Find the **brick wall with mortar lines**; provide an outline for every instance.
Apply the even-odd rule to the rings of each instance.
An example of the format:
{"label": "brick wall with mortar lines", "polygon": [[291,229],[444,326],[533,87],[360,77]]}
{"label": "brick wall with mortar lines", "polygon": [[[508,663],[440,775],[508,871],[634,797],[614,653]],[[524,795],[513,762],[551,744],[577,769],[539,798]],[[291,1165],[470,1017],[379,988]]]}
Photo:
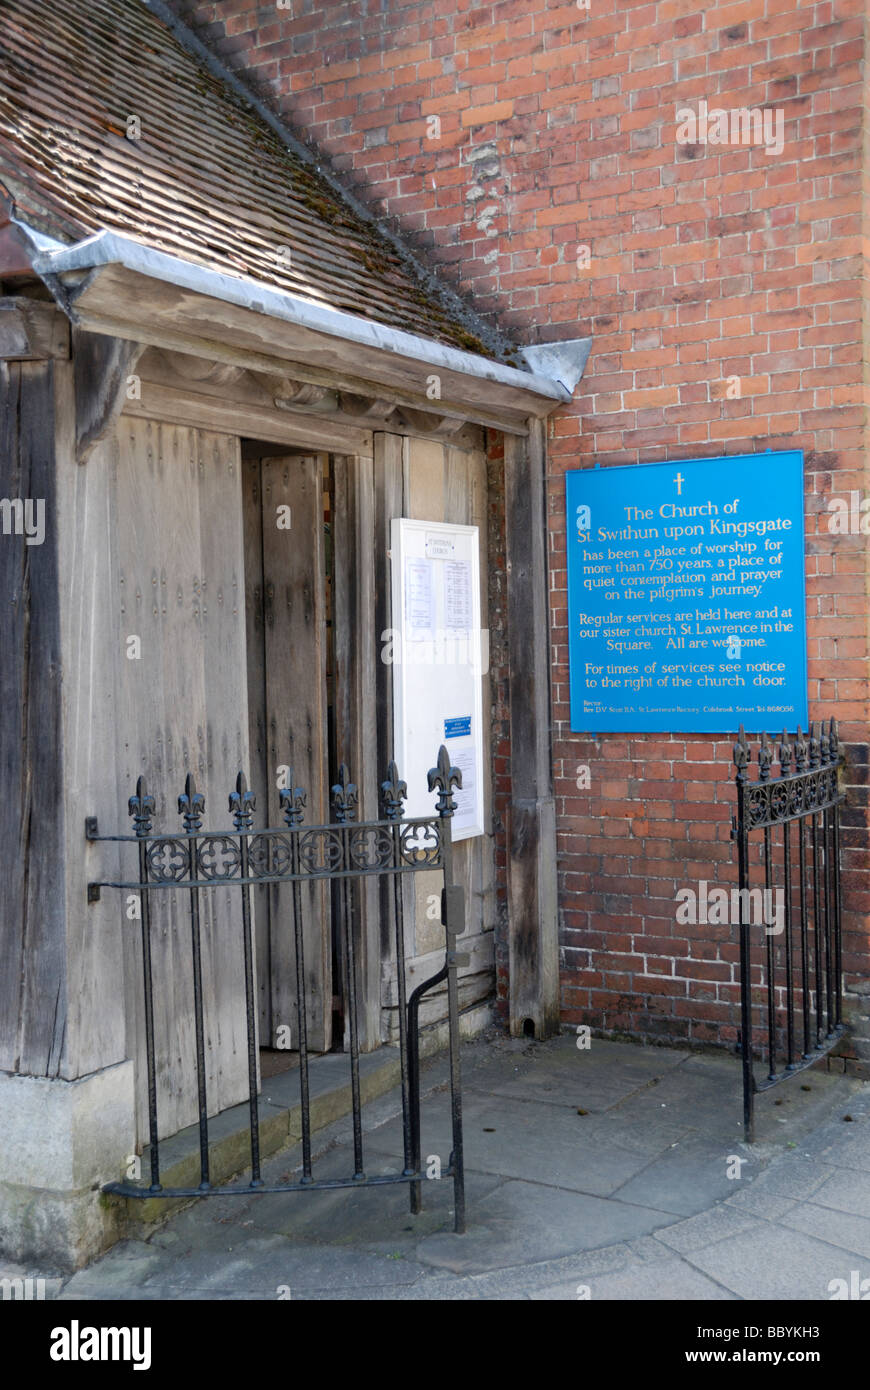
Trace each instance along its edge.
{"label": "brick wall with mortar lines", "polygon": [[[867,728],[867,537],[829,535],[827,500],[867,488],[865,417],[866,270],[862,261],[862,173],[867,174],[867,89],[861,85],[867,39],[863,0],[757,0],[720,6],[705,0],[590,0],[590,8],[537,0],[349,3],[293,0],[292,8],[241,0],[176,0],[176,9],[330,159],[345,180],[457,289],[522,343],[592,334],[593,350],[575,401],[551,421],[549,477],[554,766],[558,798],[564,1019],[640,1036],[731,1043],[736,1035],[736,953],[730,929],[677,927],[673,894],[697,879],[732,881],[730,740],[700,736],[583,738],[568,731],[564,473],[567,468],[801,447],[807,459],[807,584],[811,715],[839,718],[847,755],[845,966],[847,981],[868,989]],[[676,111],[704,100],[712,108],[766,107],[783,111],[785,148],[774,158],[761,146],[677,145]],[[577,789],[577,767],[590,766],[591,789]],[[726,398],[728,377],[740,378],[740,399]]]}

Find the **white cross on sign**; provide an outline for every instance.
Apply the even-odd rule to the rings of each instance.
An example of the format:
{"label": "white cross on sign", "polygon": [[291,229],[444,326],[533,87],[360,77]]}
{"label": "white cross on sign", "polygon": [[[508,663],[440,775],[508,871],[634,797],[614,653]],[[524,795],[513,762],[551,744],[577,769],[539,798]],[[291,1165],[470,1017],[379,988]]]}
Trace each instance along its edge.
{"label": "white cross on sign", "polygon": [[682,489],[682,483],[685,481],[679,471],[673,480],[677,485],[678,495],[681,495]]}

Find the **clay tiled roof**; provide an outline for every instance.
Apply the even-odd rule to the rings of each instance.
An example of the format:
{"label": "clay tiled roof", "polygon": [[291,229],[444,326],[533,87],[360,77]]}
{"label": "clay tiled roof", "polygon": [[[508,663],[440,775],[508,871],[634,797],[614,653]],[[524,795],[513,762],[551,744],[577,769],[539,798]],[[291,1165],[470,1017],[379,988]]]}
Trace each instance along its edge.
{"label": "clay tiled roof", "polygon": [[72,5],[46,5],[44,0],[0,0],[0,178],[21,220],[62,241],[75,241],[106,228],[182,259],[226,273],[245,276],[314,301],[475,352],[493,356],[460,313],[422,281],[391,243],[325,180],[297,146],[288,146],[268,122],[206,68],[140,0],[78,0]]}

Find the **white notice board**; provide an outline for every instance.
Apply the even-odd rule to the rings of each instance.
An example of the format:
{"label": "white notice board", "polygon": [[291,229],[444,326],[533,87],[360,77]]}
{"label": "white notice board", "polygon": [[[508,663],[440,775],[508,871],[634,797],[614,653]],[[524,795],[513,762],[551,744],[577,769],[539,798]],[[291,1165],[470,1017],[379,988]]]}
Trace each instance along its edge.
{"label": "white notice board", "polygon": [[432,816],[437,794],[428,792],[427,773],[435,764],[441,743],[446,746],[452,764],[462,770],[462,790],[457,791],[452,830],[455,841],[484,833],[484,796],[482,742],[482,644],[480,622],[479,527],[396,518],[391,523],[392,599],[393,629],[390,652],[393,668],[395,760],[409,791],[404,813],[410,817]]}

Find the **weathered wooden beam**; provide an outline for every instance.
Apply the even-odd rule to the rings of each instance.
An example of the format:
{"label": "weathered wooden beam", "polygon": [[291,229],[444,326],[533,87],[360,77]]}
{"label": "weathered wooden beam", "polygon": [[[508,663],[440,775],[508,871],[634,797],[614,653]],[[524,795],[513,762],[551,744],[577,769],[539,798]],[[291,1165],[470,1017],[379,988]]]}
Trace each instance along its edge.
{"label": "weathered wooden beam", "polygon": [[240,436],[245,436],[292,447],[344,451],[370,447],[371,433],[358,427],[335,423],[329,419],[275,408],[273,404],[252,404],[233,399],[142,380],[142,398],[123,402],[125,414]]}
{"label": "weathered wooden beam", "polygon": [[[389,554],[392,519],[406,514],[403,478],[403,456],[407,445],[400,435],[384,431],[374,433],[373,483],[374,487],[373,512],[374,589],[373,604],[374,637],[378,652],[373,678],[375,699],[372,717],[376,739],[375,765],[384,777],[388,765],[395,755],[393,724],[393,667],[382,659],[383,633],[393,626]],[[390,922],[390,895],[393,889],[387,877],[381,877],[378,886],[381,920]],[[402,889],[406,924],[412,923],[415,886],[408,881],[418,875],[406,875]],[[382,956],[389,957],[390,947],[386,942]]]}
{"label": "weathered wooden beam", "polygon": [[64,881],[64,826],[60,616],[55,449],[55,367],[53,361],[0,363],[0,496],[28,500],[44,511],[44,535],[28,534],[24,526],[0,537],[0,587],[4,608],[3,659],[0,663],[0,753],[0,838],[4,859],[0,888],[0,1070],[44,1077],[61,1075],[65,1045],[68,1002]]}
{"label": "weathered wooden beam", "polygon": [[400,412],[402,424],[406,425],[417,434],[430,435],[436,438],[450,438],[459,432],[464,426],[463,420],[454,417],[444,416],[413,409],[409,407],[402,407]]}
{"label": "weathered wooden beam", "polygon": [[436,437],[458,436],[470,426],[460,417],[402,407],[400,422],[395,403],[375,397],[366,397],[275,374],[150,346],[144,353],[137,368],[141,383],[141,397],[131,401],[125,412],[256,437],[267,441],[336,448],[336,452],[355,451],[369,436],[363,431],[407,427],[408,432]]}
{"label": "weathered wooden beam", "polygon": [[344,451],[364,447],[370,440],[368,421],[329,409],[329,396],[337,405],[338,393],[270,374],[243,369],[239,366],[150,347],[143,353],[136,370],[140,379],[140,396],[125,403],[125,413],[293,446]]}
{"label": "weathered wooden beam", "polygon": [[0,298],[0,360],[13,361],[35,361],[53,359],[69,359],[70,344],[69,322],[65,315],[52,303],[19,296]]}
{"label": "weathered wooden beam", "polygon": [[[180,330],[168,322],[156,325],[134,317],[128,323],[105,314],[94,314],[77,303],[76,310],[82,324],[89,332],[135,339],[141,343],[233,364],[275,375],[289,376],[296,380],[348,392],[365,397],[383,397],[385,393],[383,384],[355,373],[345,365],[319,366],[301,351],[293,357],[267,353],[263,344],[258,347],[240,346],[225,339],[190,334]],[[525,435],[527,431],[527,418],[519,408],[514,416],[504,409],[482,404],[472,407],[452,401],[446,394],[438,402],[438,417],[452,416],[504,432]],[[431,403],[424,390],[409,390],[410,376],[401,383],[391,382],[388,395],[396,404],[431,411]]]}
{"label": "weathered wooden beam", "polygon": [[[332,581],[334,652],[334,719],[336,763],[347,762],[359,792],[359,819],[366,820],[380,817],[379,789],[387,764],[378,762],[376,690],[380,644],[375,627],[376,571],[387,567],[385,557],[377,556],[372,542],[375,535],[374,463],[371,457],[338,456],[334,459]],[[380,884],[372,877],[356,885],[359,941],[356,955],[360,1042],[363,1051],[376,1049],[381,1043],[381,981],[382,921],[390,920],[379,911]]]}
{"label": "weathered wooden beam", "polygon": [[545,424],[532,420],[528,441],[505,437],[505,490],[508,593],[510,733],[511,737],[511,793],[508,817],[508,878],[510,1025],[512,1034],[521,1035],[533,1028],[535,1038],[553,1035],[559,1028],[558,920],[555,812],[551,764],[548,591],[545,496]]}

